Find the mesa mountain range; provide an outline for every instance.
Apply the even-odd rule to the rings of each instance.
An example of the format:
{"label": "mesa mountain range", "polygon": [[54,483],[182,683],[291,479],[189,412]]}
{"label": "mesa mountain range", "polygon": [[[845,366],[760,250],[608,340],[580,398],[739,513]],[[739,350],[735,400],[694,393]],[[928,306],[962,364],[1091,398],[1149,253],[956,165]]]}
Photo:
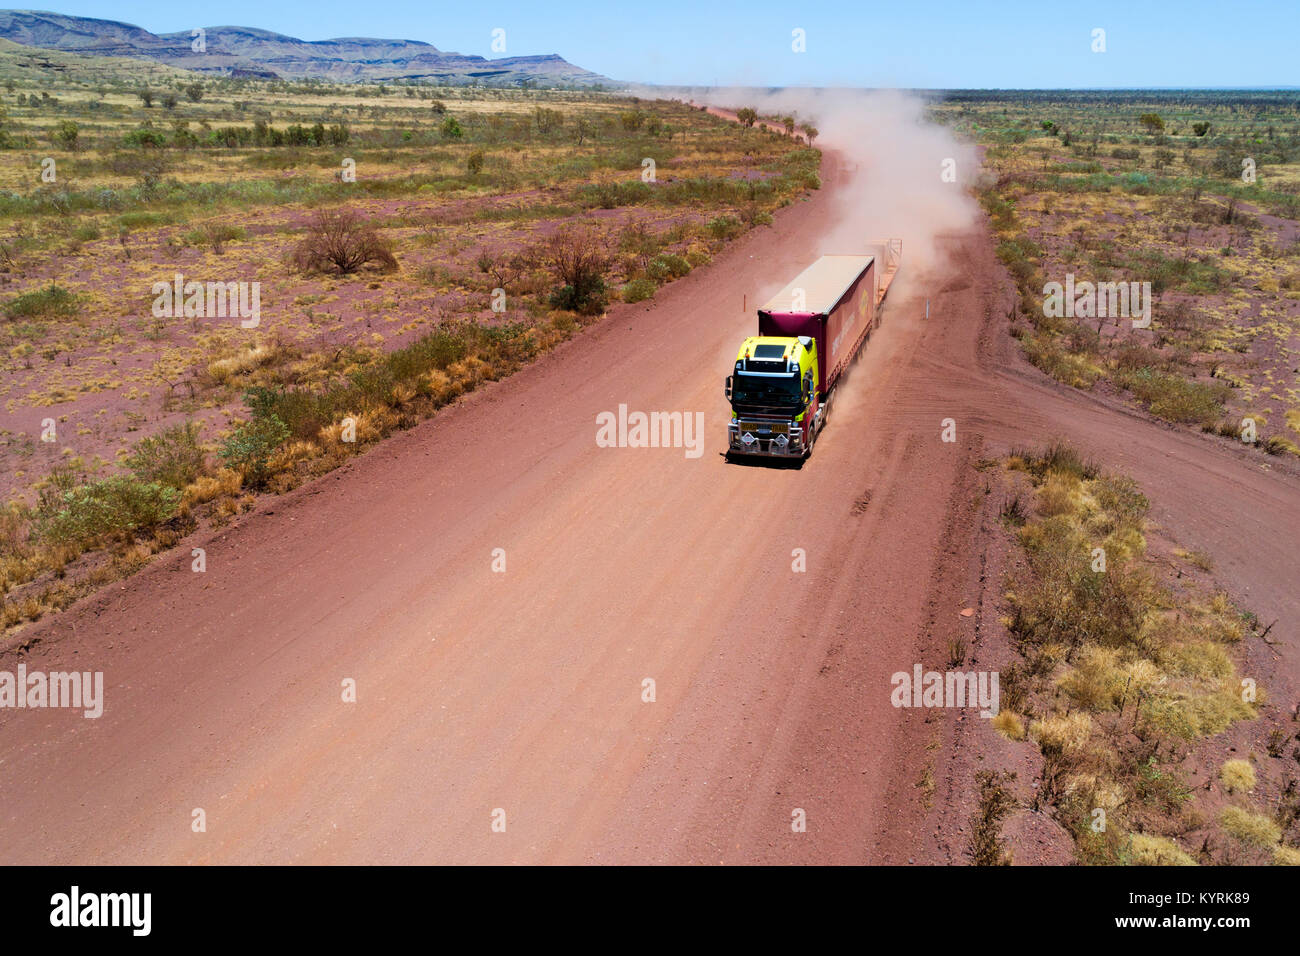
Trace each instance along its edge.
{"label": "mesa mountain range", "polygon": [[443,51],[421,41],[367,38],[344,38],[310,41],[255,28],[238,26],[203,27],[202,50],[195,51],[193,31],[157,35],[131,24],[38,11],[0,10],[0,38],[34,47],[88,55],[145,58],[183,69],[225,76],[246,76],[298,80],[311,78],[339,82],[411,81],[453,85],[460,84],[561,86],[611,84],[610,79],[569,63],[557,55],[514,56],[494,59]]}

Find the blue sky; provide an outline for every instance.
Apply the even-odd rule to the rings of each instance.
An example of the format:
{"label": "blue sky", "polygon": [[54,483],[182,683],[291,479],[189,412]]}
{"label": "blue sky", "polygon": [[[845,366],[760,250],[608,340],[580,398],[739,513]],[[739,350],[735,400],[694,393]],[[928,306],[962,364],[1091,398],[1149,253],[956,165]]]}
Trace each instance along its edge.
{"label": "blue sky", "polygon": [[[492,29],[506,30],[506,55],[557,53],[575,64],[623,80],[673,84],[824,85],[950,88],[1300,86],[1300,2],[1296,0],[1131,0],[1127,2],[902,0],[799,2],[764,0],[698,0],[525,2],[470,0],[459,2],[277,0],[273,3],[232,0],[198,3],[153,0],[69,1],[56,6],[57,12],[125,21],[159,33],[226,24],[260,27],[311,40],[342,36],[378,36],[422,40],[445,50],[491,56]],[[806,31],[806,53],[791,51],[794,29]],[[1105,53],[1091,51],[1093,29],[1105,30]]]}

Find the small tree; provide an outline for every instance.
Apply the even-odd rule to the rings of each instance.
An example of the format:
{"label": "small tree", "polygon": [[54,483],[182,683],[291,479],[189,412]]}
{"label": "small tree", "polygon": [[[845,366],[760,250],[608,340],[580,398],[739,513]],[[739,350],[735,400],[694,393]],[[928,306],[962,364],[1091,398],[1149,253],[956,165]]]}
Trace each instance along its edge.
{"label": "small tree", "polygon": [[467,169],[471,176],[478,176],[482,171],[485,159],[483,151],[477,150],[470,154],[467,160]]}
{"label": "small tree", "polygon": [[819,131],[816,127],[810,126],[806,126],[804,130],[807,137],[808,146],[811,146],[815,138],[819,135]]}
{"label": "small tree", "polygon": [[551,295],[551,306],[586,314],[597,314],[604,310],[607,300],[605,277],[612,261],[605,249],[605,243],[598,235],[590,231],[569,229],[558,232],[548,241],[541,253],[542,263],[562,286]]}
{"label": "small tree", "polygon": [[77,148],[79,128],[76,122],[65,120],[59,123],[54,136],[56,143],[64,149],[71,151]]}
{"label": "small tree", "polygon": [[1163,119],[1157,113],[1146,113],[1139,116],[1139,121],[1147,132],[1153,134],[1163,131],[1165,127]]}
{"label": "small tree", "polygon": [[563,125],[564,117],[562,112],[538,106],[534,112],[534,117],[537,128],[540,133],[546,134]]}
{"label": "small tree", "polygon": [[397,263],[389,242],[378,235],[372,226],[351,209],[322,210],[314,216],[308,227],[308,235],[297,245],[290,258],[293,266],[303,273],[322,272],[348,276],[366,265],[375,265],[384,271],[396,271]]}
{"label": "small tree", "polygon": [[787,135],[793,135],[796,127],[796,122],[793,116],[785,115],[781,120]]}
{"label": "small tree", "polygon": [[163,99],[163,105],[168,110],[174,110],[178,104],[178,97],[173,93],[167,93]]}
{"label": "small tree", "polygon": [[743,107],[737,111],[737,118],[745,127],[749,128],[753,127],[758,118],[757,111],[750,107]]}
{"label": "small tree", "polygon": [[1200,137],[1204,137],[1207,133],[1210,127],[1210,122],[1195,122],[1192,127],[1195,136]]}
{"label": "small tree", "polygon": [[205,92],[203,85],[197,81],[185,87],[185,92],[188,98],[192,102],[197,103],[201,101]]}
{"label": "small tree", "polygon": [[463,137],[464,133],[460,124],[454,116],[447,116],[444,120],[440,128],[440,132],[445,138],[452,139],[459,139]]}
{"label": "small tree", "polygon": [[148,87],[144,87],[138,91],[138,95],[144,107],[149,108],[153,107],[154,93]]}

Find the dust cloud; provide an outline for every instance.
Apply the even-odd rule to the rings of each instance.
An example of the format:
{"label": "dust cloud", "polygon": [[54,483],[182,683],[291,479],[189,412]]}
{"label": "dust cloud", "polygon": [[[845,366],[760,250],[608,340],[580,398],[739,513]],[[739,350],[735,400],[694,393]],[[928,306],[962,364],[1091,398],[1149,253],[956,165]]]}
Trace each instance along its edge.
{"label": "dust cloud", "polygon": [[[820,130],[814,144],[826,153],[825,170],[839,163],[852,179],[842,190],[842,210],[836,225],[828,233],[818,254],[850,254],[864,251],[867,240],[902,237],[904,270],[918,274],[943,263],[937,237],[969,228],[978,218],[979,208],[967,189],[979,176],[979,158],[973,145],[958,140],[949,130],[926,119],[922,98],[902,91],[800,88],[766,91],[749,88],[690,90],[689,99],[728,110],[749,106],[763,115],[793,115],[800,125],[809,124]],[[950,168],[952,181],[944,181],[944,168]]]}

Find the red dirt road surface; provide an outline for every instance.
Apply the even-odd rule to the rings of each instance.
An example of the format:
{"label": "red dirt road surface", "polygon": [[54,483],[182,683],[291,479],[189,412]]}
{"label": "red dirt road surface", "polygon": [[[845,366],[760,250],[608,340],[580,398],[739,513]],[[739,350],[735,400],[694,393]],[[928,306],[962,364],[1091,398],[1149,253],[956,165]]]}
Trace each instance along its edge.
{"label": "red dirt road surface", "polygon": [[[1264,620],[1281,619],[1274,695],[1294,701],[1298,658],[1295,538],[1300,521],[1296,479],[1204,436],[1169,429],[1045,379],[1022,361],[1004,331],[1009,296],[985,233],[948,237],[951,265],[925,274],[904,270],[810,462],[800,469],[726,464],[724,377],[759,302],[822,253],[821,238],[843,218],[867,213],[839,208],[848,178],[828,152],[823,190],[731,246],[712,266],[664,289],[650,307],[625,308],[520,373],[205,539],[207,572],[192,573],[188,547],[33,630],[27,669],[104,671],[105,714],[93,721],[63,709],[0,712],[0,862],[75,863],[907,862],[937,859],[914,786],[930,731],[916,713],[890,707],[890,674],[934,659],[966,599],[964,570],[976,544],[964,504],[977,494],[979,456],[1061,437],[1144,484],[1156,520],[1187,544],[1213,553],[1221,582]],[[596,416],[623,404],[633,411],[704,412],[703,451],[597,447]],[[957,420],[958,443],[940,442],[941,419]],[[807,811],[807,833],[791,832],[794,809]],[[356,703],[341,701],[344,679],[356,680]],[[206,812],[206,833],[192,832],[194,809]],[[796,548],[806,552],[807,573],[792,571]],[[493,571],[494,548],[505,551],[505,573]],[[506,832],[491,829],[496,809],[505,810]],[[642,701],[644,680],[654,680],[655,701]]]}

